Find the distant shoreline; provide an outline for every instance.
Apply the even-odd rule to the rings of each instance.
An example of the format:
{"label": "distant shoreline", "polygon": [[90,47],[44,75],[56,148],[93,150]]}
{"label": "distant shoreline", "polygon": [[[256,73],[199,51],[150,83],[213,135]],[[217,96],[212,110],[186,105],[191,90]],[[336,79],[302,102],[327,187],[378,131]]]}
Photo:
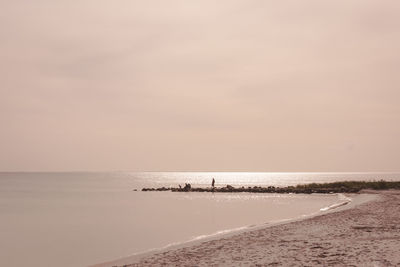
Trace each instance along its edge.
{"label": "distant shoreline", "polygon": [[199,192],[234,193],[238,192],[257,193],[294,193],[298,194],[300,193],[304,194],[319,193],[357,193],[363,190],[379,190],[400,189],[400,181],[387,181],[382,180],[378,181],[345,181],[341,182],[319,183],[301,184],[296,186],[278,187],[273,186],[263,187],[259,186],[247,187],[234,187],[230,185],[227,185],[223,187],[193,187],[189,184],[187,184],[183,187],[172,187],[150,188],[143,188],[142,191],[161,191],[184,192]]}

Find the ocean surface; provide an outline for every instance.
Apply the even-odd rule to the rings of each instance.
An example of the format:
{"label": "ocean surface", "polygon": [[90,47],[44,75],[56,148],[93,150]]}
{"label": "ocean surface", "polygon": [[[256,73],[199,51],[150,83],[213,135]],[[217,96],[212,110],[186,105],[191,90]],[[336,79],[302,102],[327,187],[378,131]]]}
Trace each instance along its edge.
{"label": "ocean surface", "polygon": [[141,187],[177,186],[190,183],[194,186],[210,186],[213,177],[216,181],[216,186],[256,186],[283,186],[317,182],[353,180],[400,180],[400,173],[300,173],[192,172],[121,172],[103,173],[81,172],[59,173],[26,173],[0,173],[0,266],[56,266],[65,267],[86,266],[112,260],[142,252],[246,227],[296,218],[320,212],[331,206],[344,201],[345,197],[340,194],[323,195],[317,194],[305,195],[283,194],[221,193],[183,193],[161,192],[140,192]]}

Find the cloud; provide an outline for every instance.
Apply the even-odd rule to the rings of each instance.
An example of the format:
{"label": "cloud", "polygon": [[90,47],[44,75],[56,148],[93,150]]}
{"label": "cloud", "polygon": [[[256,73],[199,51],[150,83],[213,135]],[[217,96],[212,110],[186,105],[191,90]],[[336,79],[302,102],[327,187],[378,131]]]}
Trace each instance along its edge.
{"label": "cloud", "polygon": [[[399,167],[391,159],[399,156],[400,113],[398,106],[400,78],[397,74],[399,69],[400,23],[397,17],[400,5],[394,1],[294,1],[203,1],[199,2],[177,1],[83,1],[79,2],[42,0],[33,2],[19,1],[1,1],[0,36],[0,122],[6,126],[0,134],[0,145],[10,152],[0,154],[0,170],[145,169],[160,170],[164,169],[253,170],[393,170]],[[348,143],[356,145],[345,157],[340,150],[329,149],[348,147]],[[381,157],[373,156],[376,150]]]}

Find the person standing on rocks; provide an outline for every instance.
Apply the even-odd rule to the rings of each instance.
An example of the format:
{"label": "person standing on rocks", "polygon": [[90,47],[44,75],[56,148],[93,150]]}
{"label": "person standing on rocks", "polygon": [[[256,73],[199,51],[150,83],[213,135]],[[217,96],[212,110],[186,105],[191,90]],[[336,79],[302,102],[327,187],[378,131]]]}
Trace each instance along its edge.
{"label": "person standing on rocks", "polygon": [[212,182],[212,187],[214,190],[215,179],[213,177]]}

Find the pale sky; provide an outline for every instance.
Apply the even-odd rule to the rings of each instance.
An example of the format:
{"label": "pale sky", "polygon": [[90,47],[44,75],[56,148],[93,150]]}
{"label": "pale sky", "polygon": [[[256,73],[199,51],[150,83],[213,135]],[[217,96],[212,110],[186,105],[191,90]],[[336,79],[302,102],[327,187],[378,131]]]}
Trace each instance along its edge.
{"label": "pale sky", "polygon": [[42,0],[33,1],[0,0],[0,171],[112,171],[116,170],[147,171],[400,171],[400,0],[344,0],[314,1],[284,0],[280,1],[254,0],[201,0],[92,1]]}

